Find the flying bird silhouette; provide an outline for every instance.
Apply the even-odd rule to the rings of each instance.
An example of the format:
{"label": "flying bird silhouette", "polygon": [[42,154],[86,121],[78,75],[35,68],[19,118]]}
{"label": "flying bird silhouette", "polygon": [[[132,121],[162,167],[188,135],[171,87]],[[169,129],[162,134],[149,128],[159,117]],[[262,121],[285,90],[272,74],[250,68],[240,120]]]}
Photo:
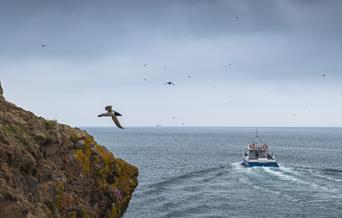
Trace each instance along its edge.
{"label": "flying bird silhouette", "polygon": [[176,85],[172,82],[170,81],[168,82],[167,82],[163,85],[167,85],[171,86],[171,85],[175,86]]}
{"label": "flying bird silhouette", "polygon": [[46,47],[46,44],[41,44],[39,45],[43,48]]}
{"label": "flying bird silhouette", "polygon": [[119,119],[118,121],[117,116],[122,116],[121,114],[117,112],[112,110],[112,106],[108,105],[110,106],[106,106],[105,109],[108,112],[98,115],[98,117],[108,116],[112,117],[112,119],[116,126],[121,129],[124,129],[119,122]]}

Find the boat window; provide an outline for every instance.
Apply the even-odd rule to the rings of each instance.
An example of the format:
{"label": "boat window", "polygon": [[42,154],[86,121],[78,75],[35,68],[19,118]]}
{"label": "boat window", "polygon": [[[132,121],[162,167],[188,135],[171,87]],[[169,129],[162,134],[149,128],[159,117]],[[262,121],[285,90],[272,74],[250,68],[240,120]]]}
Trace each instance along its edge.
{"label": "boat window", "polygon": [[257,159],[258,158],[257,151],[258,150],[250,150],[249,153],[249,158],[252,159]]}
{"label": "boat window", "polygon": [[267,152],[264,150],[260,150],[259,153],[259,158],[267,158]]}

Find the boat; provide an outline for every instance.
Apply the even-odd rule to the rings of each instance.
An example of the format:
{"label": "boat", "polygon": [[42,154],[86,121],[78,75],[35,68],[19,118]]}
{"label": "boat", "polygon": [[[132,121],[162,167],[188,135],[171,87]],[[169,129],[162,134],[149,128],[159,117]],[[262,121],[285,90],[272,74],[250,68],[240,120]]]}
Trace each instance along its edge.
{"label": "boat", "polygon": [[258,134],[258,131],[256,131],[256,136],[252,141],[252,143],[247,144],[247,151],[243,154],[243,158],[242,165],[246,167],[279,167],[279,166],[274,155],[270,154],[268,148],[269,148],[268,144],[262,143],[261,138]]}

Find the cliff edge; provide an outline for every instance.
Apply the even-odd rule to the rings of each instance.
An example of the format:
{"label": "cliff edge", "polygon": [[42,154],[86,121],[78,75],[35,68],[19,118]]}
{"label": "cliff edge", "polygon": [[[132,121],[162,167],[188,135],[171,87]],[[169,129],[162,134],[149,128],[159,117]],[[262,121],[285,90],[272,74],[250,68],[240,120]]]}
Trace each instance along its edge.
{"label": "cliff edge", "polygon": [[39,117],[28,111],[24,110],[5,100],[2,89],[0,84],[0,217],[33,217],[49,217],[53,218],[66,217],[74,218],[85,217],[119,217],[123,215],[129,203],[133,192],[137,185],[138,168],[116,157],[102,146],[95,142],[93,137],[82,130]]}

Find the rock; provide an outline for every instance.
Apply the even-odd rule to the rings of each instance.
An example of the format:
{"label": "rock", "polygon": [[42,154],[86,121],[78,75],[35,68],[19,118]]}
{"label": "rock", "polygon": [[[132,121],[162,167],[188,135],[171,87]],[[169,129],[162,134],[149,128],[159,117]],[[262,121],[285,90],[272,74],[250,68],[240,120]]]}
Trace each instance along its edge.
{"label": "rock", "polygon": [[3,90],[1,85],[1,81],[0,83],[0,96],[3,96]]}
{"label": "rock", "polygon": [[74,144],[74,148],[77,149],[84,149],[85,147],[85,142],[82,138],[81,140],[79,140]]}
{"label": "rock", "polygon": [[116,157],[104,147],[98,144],[86,131],[60,124],[55,121],[46,120],[20,108],[6,101],[0,83],[0,217],[27,217],[31,218],[50,217],[121,217],[127,208],[133,192],[137,185],[138,168]]}

